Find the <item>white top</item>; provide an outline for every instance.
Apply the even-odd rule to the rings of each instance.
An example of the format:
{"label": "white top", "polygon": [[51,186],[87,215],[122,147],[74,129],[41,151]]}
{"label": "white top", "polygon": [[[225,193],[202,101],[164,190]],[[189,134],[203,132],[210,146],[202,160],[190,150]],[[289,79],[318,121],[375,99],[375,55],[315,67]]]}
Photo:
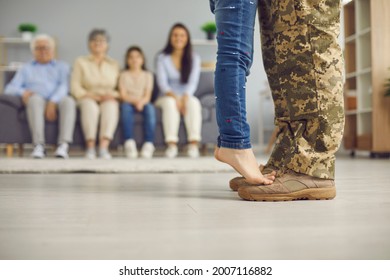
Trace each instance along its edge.
{"label": "white top", "polygon": [[182,85],[181,80],[181,75],[180,71],[176,68],[173,62],[171,55],[162,53],[158,55],[157,62],[157,81],[160,91],[164,94],[168,92],[172,92],[177,95],[182,96],[186,94],[192,96],[195,92],[198,86],[199,79],[201,67],[201,61],[199,55],[193,53],[193,58],[192,69],[187,83]]}

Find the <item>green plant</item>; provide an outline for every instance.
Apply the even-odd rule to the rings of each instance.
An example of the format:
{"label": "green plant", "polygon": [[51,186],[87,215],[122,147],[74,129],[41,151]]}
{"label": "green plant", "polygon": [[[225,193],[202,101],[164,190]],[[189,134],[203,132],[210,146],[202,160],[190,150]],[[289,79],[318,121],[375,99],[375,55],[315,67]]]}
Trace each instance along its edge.
{"label": "green plant", "polygon": [[204,32],[209,33],[216,33],[217,27],[216,28],[216,23],[214,22],[205,22],[207,23],[203,24],[201,28]]}
{"label": "green plant", "polygon": [[32,32],[32,33],[36,32],[37,29],[36,25],[29,23],[24,23],[20,24],[18,28],[20,32]]}

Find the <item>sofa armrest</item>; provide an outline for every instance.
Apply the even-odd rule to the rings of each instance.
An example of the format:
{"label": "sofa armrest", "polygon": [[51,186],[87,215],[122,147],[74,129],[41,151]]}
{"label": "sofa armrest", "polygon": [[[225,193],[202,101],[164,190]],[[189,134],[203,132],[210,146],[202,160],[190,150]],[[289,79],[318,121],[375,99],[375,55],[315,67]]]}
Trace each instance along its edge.
{"label": "sofa armrest", "polygon": [[214,108],[215,106],[215,96],[213,92],[210,93],[206,94],[205,94],[200,97],[200,100],[202,107]]}
{"label": "sofa armrest", "polygon": [[214,72],[210,71],[202,71],[200,75],[198,87],[194,95],[200,99],[203,98],[201,97],[210,93],[214,93]]}
{"label": "sofa armrest", "polygon": [[14,96],[10,95],[0,94],[0,103],[2,103],[10,106],[16,108],[14,109],[20,110],[24,105],[22,101],[22,98],[18,96]]}

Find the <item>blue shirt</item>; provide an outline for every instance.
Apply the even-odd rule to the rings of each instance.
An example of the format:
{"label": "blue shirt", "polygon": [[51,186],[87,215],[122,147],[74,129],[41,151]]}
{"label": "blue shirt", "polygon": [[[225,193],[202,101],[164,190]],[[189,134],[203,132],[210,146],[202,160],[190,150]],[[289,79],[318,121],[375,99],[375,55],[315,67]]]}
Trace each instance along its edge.
{"label": "blue shirt", "polygon": [[4,94],[22,96],[25,90],[29,90],[44,97],[48,101],[57,103],[69,93],[69,77],[70,69],[67,63],[53,60],[46,64],[41,64],[35,61],[30,62],[24,65],[16,74],[9,84],[5,88]]}
{"label": "blue shirt", "polygon": [[157,82],[160,90],[164,95],[168,92],[172,92],[177,95],[182,96],[186,94],[190,96],[194,94],[198,86],[201,68],[201,62],[200,58],[197,54],[193,54],[193,58],[192,67],[188,82],[185,84],[181,83],[181,75],[180,71],[176,68],[173,62],[171,55],[167,54],[159,54],[157,61]]}

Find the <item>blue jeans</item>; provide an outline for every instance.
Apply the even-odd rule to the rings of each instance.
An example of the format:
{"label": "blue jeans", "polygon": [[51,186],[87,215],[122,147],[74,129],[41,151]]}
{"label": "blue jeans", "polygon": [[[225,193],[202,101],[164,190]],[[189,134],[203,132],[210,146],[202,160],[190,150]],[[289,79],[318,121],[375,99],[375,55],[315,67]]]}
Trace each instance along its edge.
{"label": "blue jeans", "polygon": [[217,28],[217,40],[218,44],[217,63],[215,73],[216,117],[219,129],[218,146],[223,147],[237,149],[246,149],[251,148],[250,137],[250,129],[246,115],[246,78],[249,74],[252,63],[253,55],[253,40],[255,20],[258,3],[258,0],[210,0],[210,7],[215,16]]}
{"label": "blue jeans", "polygon": [[[121,119],[124,136],[124,140],[133,139],[134,137],[134,124],[135,114],[137,111],[134,106],[128,103],[121,103]],[[144,138],[145,142],[154,142],[155,129],[156,123],[156,114],[154,106],[150,102],[144,106],[142,113],[144,118]]]}

